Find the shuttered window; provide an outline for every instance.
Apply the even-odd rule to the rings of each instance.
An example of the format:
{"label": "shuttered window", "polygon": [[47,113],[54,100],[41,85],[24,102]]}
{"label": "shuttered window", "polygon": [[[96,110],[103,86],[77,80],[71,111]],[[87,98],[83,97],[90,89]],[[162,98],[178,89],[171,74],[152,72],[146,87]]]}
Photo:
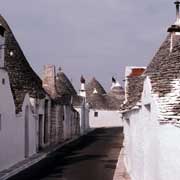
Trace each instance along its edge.
{"label": "shuttered window", "polygon": [[94,117],[98,117],[98,112],[94,112]]}

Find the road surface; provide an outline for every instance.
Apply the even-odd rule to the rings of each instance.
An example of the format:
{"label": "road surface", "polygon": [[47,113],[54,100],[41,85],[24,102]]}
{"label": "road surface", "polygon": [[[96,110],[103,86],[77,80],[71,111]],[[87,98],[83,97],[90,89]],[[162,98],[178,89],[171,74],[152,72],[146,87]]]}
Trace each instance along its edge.
{"label": "road surface", "polygon": [[122,146],[123,140],[122,128],[100,128],[92,132],[87,135],[82,137],[74,142],[69,144],[53,153],[45,159],[41,161],[37,164],[29,168],[8,180],[113,180],[113,177],[120,150]]}

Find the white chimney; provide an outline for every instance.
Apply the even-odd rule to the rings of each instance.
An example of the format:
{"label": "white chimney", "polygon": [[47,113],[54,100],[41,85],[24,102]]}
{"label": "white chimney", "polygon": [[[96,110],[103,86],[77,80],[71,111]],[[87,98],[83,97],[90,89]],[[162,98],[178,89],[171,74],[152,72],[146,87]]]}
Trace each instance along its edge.
{"label": "white chimney", "polygon": [[85,83],[85,79],[82,75],[80,80],[81,84],[80,95],[82,97],[86,97]]}

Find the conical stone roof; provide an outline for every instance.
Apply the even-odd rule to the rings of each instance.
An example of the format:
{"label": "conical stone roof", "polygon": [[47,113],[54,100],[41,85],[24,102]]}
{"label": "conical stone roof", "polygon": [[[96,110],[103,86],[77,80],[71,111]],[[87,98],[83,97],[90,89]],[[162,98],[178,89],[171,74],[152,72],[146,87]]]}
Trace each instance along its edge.
{"label": "conical stone roof", "polygon": [[45,96],[45,92],[42,87],[42,82],[40,78],[38,76],[33,70],[28,62],[21,49],[10,28],[4,18],[0,15],[0,24],[6,29],[5,34],[5,68],[7,69],[9,76],[10,83],[14,100],[16,108],[16,113],[20,112],[21,110],[25,95],[26,95],[28,92],[31,97],[35,97],[42,98]]}
{"label": "conical stone roof", "polygon": [[[124,92],[122,96],[123,96],[122,99],[120,99],[116,98],[114,94],[111,97],[111,95],[106,93],[106,92],[100,83],[94,78],[86,85],[87,98],[87,102],[89,103],[91,109],[102,110],[111,110],[115,111],[119,110],[122,103],[123,103],[124,97]],[[120,92],[119,90],[122,92],[122,88],[118,89],[115,88],[113,91],[115,94],[117,91]],[[118,96],[119,98],[119,93]]]}
{"label": "conical stone roof", "polygon": [[108,94],[109,96],[114,97],[121,100],[124,100],[125,92],[124,93],[124,88],[120,86],[116,86],[112,88]]}
{"label": "conical stone roof", "polygon": [[[173,34],[171,40],[171,36],[169,34],[167,37],[152,60],[150,64],[149,64],[145,73],[145,75],[150,77],[152,87],[152,91],[156,98],[159,105],[160,115],[160,119],[163,120],[171,119],[171,117],[176,115],[180,115],[180,95],[176,92],[180,92],[180,39],[180,35],[177,35]],[[171,42],[172,39],[172,44]]]}
{"label": "conical stone roof", "polygon": [[86,85],[86,90],[87,96],[91,96],[93,94],[94,90],[96,90],[98,94],[106,94],[106,91],[105,90],[99,82],[94,78]]}
{"label": "conical stone roof", "polygon": [[73,96],[77,95],[77,93],[72,84],[65,74],[61,71],[62,72],[58,72],[56,78],[56,84],[57,94],[58,96],[69,95]]}
{"label": "conical stone roof", "polygon": [[106,99],[104,95],[102,94],[97,93],[95,94],[91,94],[91,95],[87,97],[87,102],[89,103],[90,107],[90,108],[95,109],[108,109],[107,103],[108,104]]}

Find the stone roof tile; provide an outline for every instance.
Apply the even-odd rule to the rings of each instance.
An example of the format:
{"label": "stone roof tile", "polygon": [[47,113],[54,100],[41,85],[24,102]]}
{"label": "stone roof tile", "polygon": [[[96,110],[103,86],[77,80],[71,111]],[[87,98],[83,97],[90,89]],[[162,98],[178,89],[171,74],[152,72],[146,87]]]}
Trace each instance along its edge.
{"label": "stone roof tile", "polygon": [[179,96],[180,88],[180,36],[174,34],[172,37],[172,42],[173,47],[171,49],[171,37],[169,34],[166,39],[162,44],[158,51],[149,65],[146,70],[145,75],[150,77],[151,82],[152,86],[152,93],[154,94],[159,105],[160,115],[162,120],[168,120],[168,117],[180,115],[180,94]]}
{"label": "stone roof tile", "polygon": [[72,84],[65,74],[63,72],[59,72],[58,74],[57,72],[56,80],[56,84],[57,94],[58,96],[67,95],[71,95],[73,96],[77,94],[77,93]]}

